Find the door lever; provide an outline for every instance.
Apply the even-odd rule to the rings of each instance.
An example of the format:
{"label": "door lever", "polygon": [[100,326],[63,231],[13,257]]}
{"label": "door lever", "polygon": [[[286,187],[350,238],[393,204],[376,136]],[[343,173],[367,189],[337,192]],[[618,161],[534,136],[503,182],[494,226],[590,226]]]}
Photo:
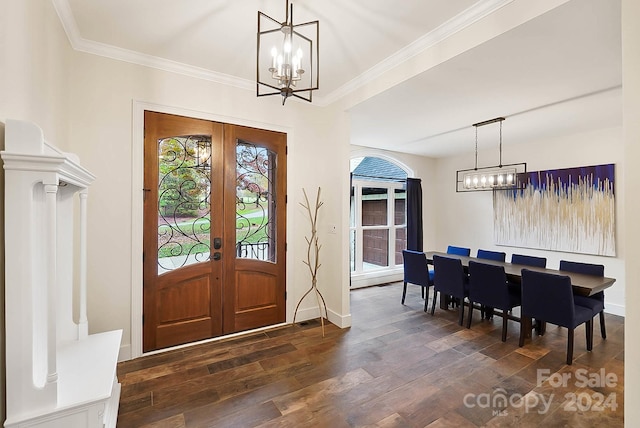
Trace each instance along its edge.
{"label": "door lever", "polygon": [[214,252],[213,257],[213,259],[217,261],[221,259],[221,253],[219,252]]}

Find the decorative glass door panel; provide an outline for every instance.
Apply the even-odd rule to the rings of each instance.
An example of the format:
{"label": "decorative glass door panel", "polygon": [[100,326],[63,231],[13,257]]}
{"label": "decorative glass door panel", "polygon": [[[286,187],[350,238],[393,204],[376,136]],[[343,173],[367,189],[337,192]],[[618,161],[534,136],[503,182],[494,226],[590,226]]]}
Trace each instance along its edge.
{"label": "decorative glass door panel", "polygon": [[159,167],[158,190],[158,274],[200,262],[210,261],[211,223],[210,193],[211,189],[211,137],[203,135],[165,138],[158,140],[158,159]]}
{"label": "decorative glass door panel", "polygon": [[271,214],[276,212],[275,181],[275,163],[276,155],[272,150],[239,140],[236,146],[236,257],[276,262],[275,229],[276,225],[275,218]]}

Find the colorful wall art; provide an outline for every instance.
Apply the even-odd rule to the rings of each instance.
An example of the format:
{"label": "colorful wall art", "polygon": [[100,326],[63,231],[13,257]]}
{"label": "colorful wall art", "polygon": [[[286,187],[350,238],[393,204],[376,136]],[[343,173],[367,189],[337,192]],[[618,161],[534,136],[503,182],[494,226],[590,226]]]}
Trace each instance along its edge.
{"label": "colorful wall art", "polygon": [[548,250],[608,256],[615,256],[615,223],[614,164],[599,165],[522,173],[517,175],[517,189],[494,191],[493,197],[494,211],[494,238],[497,245],[543,249]]}

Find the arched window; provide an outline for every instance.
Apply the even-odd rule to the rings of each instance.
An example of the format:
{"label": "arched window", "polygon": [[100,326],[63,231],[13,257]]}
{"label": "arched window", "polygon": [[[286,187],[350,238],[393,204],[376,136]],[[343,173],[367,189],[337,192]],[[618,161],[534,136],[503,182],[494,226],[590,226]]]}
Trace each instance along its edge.
{"label": "arched window", "polygon": [[[350,253],[351,275],[381,276],[398,269],[402,264],[402,250],[406,248],[406,182],[407,174],[402,168],[387,160],[377,157],[367,156],[351,160]],[[375,283],[373,278],[367,285]]]}

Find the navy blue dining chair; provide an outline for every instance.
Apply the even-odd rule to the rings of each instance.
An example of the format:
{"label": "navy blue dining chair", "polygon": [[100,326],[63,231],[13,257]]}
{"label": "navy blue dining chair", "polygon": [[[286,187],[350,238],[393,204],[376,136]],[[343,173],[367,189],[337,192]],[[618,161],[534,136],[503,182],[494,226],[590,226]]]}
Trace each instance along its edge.
{"label": "navy blue dining chair", "polygon": [[[480,259],[491,260],[496,261],[505,262],[506,257],[506,253],[502,252],[492,251],[488,250],[478,249],[477,254],[477,258]],[[481,315],[484,320],[484,318],[491,319],[493,316],[493,309],[489,306],[483,306],[481,311]]]}
{"label": "navy blue dining chair", "polygon": [[434,296],[430,315],[434,315],[435,309],[435,304],[437,293],[440,292],[441,300],[445,296],[451,296],[459,300],[459,325],[463,325],[464,309],[464,299],[468,297],[469,287],[467,276],[460,260],[442,256],[434,255],[433,259],[434,269]]}
{"label": "navy blue dining chair", "polygon": [[505,262],[506,257],[506,253],[502,252],[492,251],[488,250],[478,249],[477,254],[477,258],[481,259],[498,261],[503,262]]}
{"label": "navy blue dining chair", "polygon": [[447,249],[447,253],[449,254],[453,254],[463,256],[470,256],[470,248],[453,246],[449,245]]}
{"label": "navy blue dining chair", "polygon": [[[512,254],[511,259],[511,263],[520,265],[529,266],[535,267],[546,268],[547,259],[543,257],[539,257],[519,254]],[[518,292],[520,289],[520,282],[510,282],[510,286],[517,288]]]}
{"label": "navy blue dining chair", "polygon": [[[511,263],[516,264],[535,267],[546,268],[547,259],[543,257],[532,256],[528,255],[517,254],[513,253],[511,257]],[[520,293],[520,282],[509,281],[509,287],[518,293]],[[544,323],[536,322],[538,331],[544,332]]]}
{"label": "navy blue dining chair", "polygon": [[431,280],[429,275],[426,257],[425,253],[411,250],[403,250],[404,276],[403,280],[404,284],[401,303],[404,304],[406,296],[407,286],[408,283],[419,285],[422,289],[422,296],[424,299],[424,311],[427,312],[428,293],[429,287],[433,285],[433,281]]}
{"label": "navy blue dining chair", "polygon": [[528,255],[516,254],[512,254],[511,259],[511,264],[516,264],[537,267],[546,268],[547,259],[543,257],[532,256]]}
{"label": "navy blue dining chair", "polygon": [[[567,276],[534,271],[527,269],[522,269],[521,300],[521,316],[530,318],[554,324],[568,329],[567,350],[566,363],[571,366],[573,360],[574,332],[575,328],[585,323],[587,350],[591,352],[593,341],[593,317],[592,312],[589,308],[575,304],[570,276]],[[525,329],[520,328],[519,346],[524,346]]]}
{"label": "navy blue dining chair", "polygon": [[[606,331],[604,311],[604,292],[601,291],[591,296],[584,296],[574,295],[574,301],[578,304],[590,308],[593,312],[594,315],[599,314],[601,337],[606,340]],[[564,271],[602,277],[604,276],[604,265],[562,260],[561,259],[559,267],[561,271]]]}
{"label": "navy blue dining chair", "polygon": [[477,262],[473,261],[469,261],[468,271],[469,273],[469,309],[467,323],[467,329],[471,326],[474,303],[493,308],[501,309],[503,318],[502,329],[502,341],[506,342],[508,320],[510,319],[509,312],[515,307],[520,306],[520,293],[508,285],[507,279],[504,267]]}
{"label": "navy blue dining chair", "polygon": [[[454,246],[449,245],[447,248],[447,254],[450,254],[464,256],[470,256],[470,248],[469,248]],[[431,281],[433,281],[434,276],[434,272],[432,268],[431,270],[430,268],[429,273]]]}

